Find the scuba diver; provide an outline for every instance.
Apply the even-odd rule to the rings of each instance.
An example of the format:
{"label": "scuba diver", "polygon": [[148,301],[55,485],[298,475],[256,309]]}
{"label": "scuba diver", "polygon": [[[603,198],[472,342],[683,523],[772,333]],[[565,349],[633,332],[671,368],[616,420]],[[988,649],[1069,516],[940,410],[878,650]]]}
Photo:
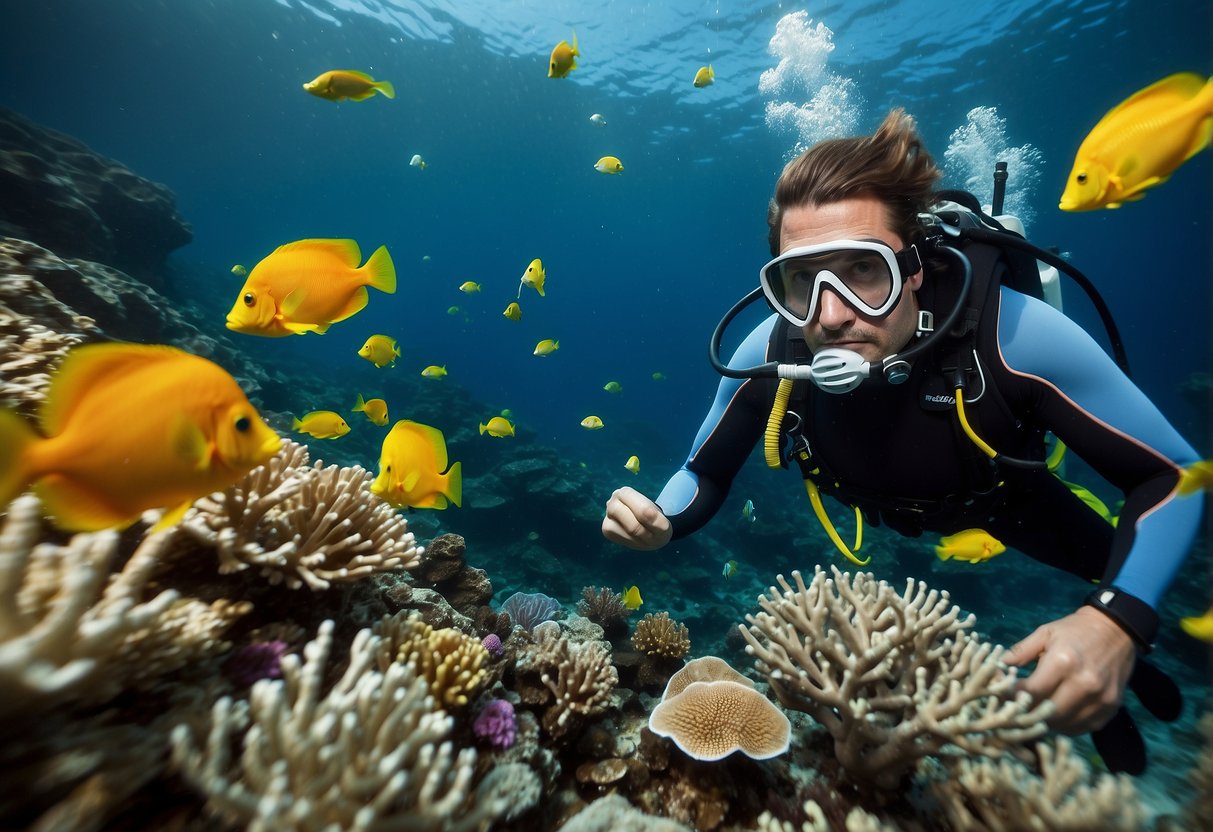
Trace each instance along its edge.
{"label": "scuba diver", "polygon": [[[1085,331],[1043,299],[1038,259],[1080,278],[1073,267],[1010,232],[966,194],[933,190],[941,176],[908,115],[895,108],[872,135],[821,142],[786,164],[767,212],[772,260],[760,270],[759,285],[720,322],[712,341],[712,364],[725,376],[682,468],[671,477],[655,501],[627,486],[613,492],[601,527],[607,540],[638,550],[655,550],[700,528],[719,510],[739,469],[761,437],[770,466],[797,462],[816,514],[840,552],[859,565],[867,563],[843,540],[820,505],[823,492],[853,508],[857,523],[883,524],[908,537],[981,529],[1007,546],[1090,583],[1075,588],[1075,612],[1037,627],[1005,655],[1009,665],[1035,668],[1020,681],[1020,688],[1055,705],[1050,727],[1067,734],[1090,733],[1111,770],[1140,773],[1146,766],[1145,745],[1122,702],[1128,687],[1157,718],[1176,719],[1182,702],[1176,684],[1142,658],[1156,639],[1159,601],[1176,575],[1200,528],[1204,495],[1177,496],[1182,473],[1198,456],[1126,373]],[[1079,498],[1052,470],[1067,447],[1126,496],[1116,525]],[[722,332],[741,308],[763,296],[776,313],[750,332],[726,366],[716,356]],[[1089,285],[1110,332],[1117,359],[1127,366],[1113,322]]]}

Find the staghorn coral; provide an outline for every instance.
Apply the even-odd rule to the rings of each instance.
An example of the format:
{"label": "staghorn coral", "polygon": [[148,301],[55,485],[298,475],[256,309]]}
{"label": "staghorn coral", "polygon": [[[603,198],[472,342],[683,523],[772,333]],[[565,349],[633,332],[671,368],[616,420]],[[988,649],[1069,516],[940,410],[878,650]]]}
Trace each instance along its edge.
{"label": "staghorn coral", "polygon": [[[209,806],[230,821],[253,829],[309,832],[335,828],[373,830],[408,829],[420,832],[482,830],[508,809],[510,799],[497,788],[469,796],[476,754],[471,748],[456,752],[448,739],[453,719],[437,708],[425,682],[407,665],[393,662],[383,674],[373,669],[382,644],[369,630],[361,630],[354,638],[346,671],[327,693],[321,692],[333,638],[333,621],[324,621],[315,640],[304,647],[304,659],[291,655],[282,659],[283,680],[256,682],[248,705],[223,697],[214,705],[209,735],[201,741],[186,724],[174,728],[172,758],[187,782],[207,797]],[[232,759],[232,739],[243,731],[243,753],[237,761]]]}
{"label": "staghorn coral", "polygon": [[481,684],[485,675],[484,664],[488,658],[488,650],[477,640],[453,628],[435,629],[414,613],[402,611],[392,616],[385,616],[374,629],[382,639],[377,661],[380,671],[386,672],[392,663],[408,664],[416,675],[426,680],[436,701],[445,706],[461,707],[465,705]]}
{"label": "staghorn coral", "polygon": [[655,614],[647,614],[638,623],[632,638],[632,645],[639,651],[647,655],[676,659],[682,659],[690,650],[689,632],[686,626],[672,620],[667,611]]}
{"label": "staghorn coral", "polygon": [[837,758],[850,777],[891,790],[921,757],[942,754],[949,745],[969,754],[997,756],[1045,733],[1050,702],[1032,706],[1028,694],[1014,695],[1015,673],[999,661],[1004,649],[981,642],[968,633],[975,619],[959,620],[959,608],[949,605],[949,596],[909,580],[902,596],[869,573],[845,574],[832,566],[832,581],[819,567],[807,588],[799,572],[792,572],[795,589],[782,578],[758,601],[764,612],[746,617],[751,626],[740,625],[750,652],[783,706],[809,713],[831,733]]}
{"label": "staghorn coral", "polygon": [[606,587],[593,587],[587,586],[582,589],[582,598],[577,605],[578,613],[602,627],[607,639],[612,640],[626,633],[631,610],[624,604],[622,595]]}
{"label": "staghorn coral", "polygon": [[322,466],[322,461],[309,468],[306,447],[287,440],[278,455],[230,488],[199,499],[181,523],[180,532],[218,550],[221,574],[256,566],[273,583],[284,582],[293,589],[305,584],[314,590],[327,589],[334,582],[350,582],[375,573],[411,569],[418,565],[420,552],[404,518],[366,489],[373,477],[360,467]]}

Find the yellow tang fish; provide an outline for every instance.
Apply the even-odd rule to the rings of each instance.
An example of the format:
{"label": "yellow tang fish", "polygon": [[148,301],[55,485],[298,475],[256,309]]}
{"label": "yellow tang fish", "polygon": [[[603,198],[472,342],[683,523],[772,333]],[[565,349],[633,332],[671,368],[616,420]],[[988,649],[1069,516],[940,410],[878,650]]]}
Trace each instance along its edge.
{"label": "yellow tang fish", "polygon": [[604,391],[616,394],[622,392],[622,385],[616,381],[609,381],[603,388]]}
{"label": "yellow tang fish", "polygon": [[436,428],[408,420],[401,420],[396,422],[383,441],[378,475],[369,490],[395,507],[446,509],[449,501],[460,507],[462,500],[461,462],[455,462],[447,471],[448,455],[443,434]]}
{"label": "yellow tang fish", "polygon": [[395,340],[388,336],[376,334],[369,337],[359,350],[357,354],[367,360],[379,368],[386,366],[395,366],[396,358],[400,357],[401,353]]}
{"label": "yellow tang fish", "polygon": [[694,77],[693,84],[697,88],[702,88],[710,85],[714,83],[714,70],[711,64],[699,68]]}
{"label": "yellow tang fish", "polygon": [[486,423],[479,423],[479,430],[481,435],[487,433],[491,436],[501,438],[515,435],[514,425],[502,416],[494,416]]}
{"label": "yellow tang fish", "polygon": [[331,324],[351,317],[368,304],[367,285],[389,294],[396,291],[396,272],[386,247],[380,246],[362,267],[358,266],[361,256],[357,242],[347,239],[308,239],[282,245],[257,264],[247,278],[226,320],[227,328],[241,333],[270,337],[281,337],[309,332],[325,333]]}
{"label": "yellow tang fish", "polygon": [[240,264],[236,264],[231,267],[231,273],[236,276],[242,277],[246,276],[248,272],[247,268]]}
{"label": "yellow tang fish", "polygon": [[644,603],[639,590],[637,586],[633,585],[624,592],[622,600],[625,607],[630,610],[636,610]]}
{"label": "yellow tang fish", "polygon": [[523,285],[528,285],[535,289],[541,297],[545,296],[545,291],[544,287],[545,283],[546,275],[541,259],[537,258],[532,260],[524,272],[520,281],[518,296],[520,298]]}
{"label": "yellow tang fish", "polygon": [[632,454],[628,459],[624,467],[632,473],[634,474],[638,474],[640,470],[640,461],[638,456]]}
{"label": "yellow tang fish", "polygon": [[521,309],[517,302],[511,302],[502,313],[504,317],[512,321],[520,321],[522,317]]}
{"label": "yellow tang fish", "polygon": [[312,95],[332,101],[339,101],[346,99],[360,101],[371,97],[377,92],[392,100],[396,97],[393,85],[386,81],[375,81],[373,77],[363,72],[352,70],[331,70],[323,73],[313,80],[303,84],[303,88]]}
{"label": "yellow tang fish", "polygon": [[569,72],[577,68],[575,58],[580,56],[575,29],[572,34],[572,45],[562,39],[553,49],[550,56],[548,78],[565,78]]}
{"label": "yellow tang fish", "polygon": [[617,174],[623,171],[624,167],[620,159],[614,156],[603,156],[595,163],[594,168],[600,172],[608,174]]}
{"label": "yellow tang fish", "polygon": [[1204,614],[1198,617],[1185,617],[1180,619],[1179,623],[1184,632],[1193,637],[1213,644],[1213,607],[1210,607]]}
{"label": "yellow tang fish", "polygon": [[477,293],[481,291],[481,285],[472,281],[467,281],[459,286],[459,290],[467,294]]}
{"label": "yellow tang fish", "polygon": [[1178,493],[1182,496],[1188,496],[1203,490],[1213,490],[1213,460],[1202,460],[1184,468],[1178,488]]}
{"label": "yellow tang fish", "polygon": [[559,340],[545,339],[537,343],[532,355],[544,357],[551,354],[559,349]]}
{"label": "yellow tang fish", "polygon": [[301,419],[295,418],[292,423],[292,430],[310,435],[318,439],[334,439],[346,435],[350,430],[349,425],[337,412],[326,411],[314,411],[307,414]]}
{"label": "yellow tang fish", "polygon": [[1165,182],[1182,163],[1208,146],[1213,135],[1213,82],[1200,75],[1185,72],[1171,75],[1139,91],[1105,114],[1081,143],[1059,204],[1063,211],[1087,211],[1103,207],[1118,208],[1125,202],[1140,200],[1148,189]]}
{"label": "yellow tang fish", "polygon": [[583,419],[580,423],[582,427],[588,430],[595,430],[603,428],[604,424],[600,417],[593,415],[589,415]]}
{"label": "yellow tang fish", "polygon": [[146,509],[169,508],[157,526],[158,530],[178,521],[195,499],[232,485],[278,452],[282,439],[266,425],[234,379],[215,363],[168,346],[106,343],[78,347],[70,352],[52,377],[40,415],[40,435],[14,412],[0,409],[0,507],[31,485],[58,526],[69,531],[90,531],[133,523]]}
{"label": "yellow tang fish", "polygon": [[366,401],[360,393],[357,396],[357,401],[351,412],[363,412],[372,423],[378,426],[386,426],[388,419],[388,408],[385,400],[381,398],[374,398]]}
{"label": "yellow tang fish", "polygon": [[423,377],[430,378],[440,379],[447,376],[447,371],[445,366],[430,365],[422,370],[421,374]]}
{"label": "yellow tang fish", "polygon": [[955,559],[972,563],[988,560],[1006,551],[1006,546],[982,529],[968,529],[952,535],[943,537],[939,545],[935,547],[936,554],[942,560]]}

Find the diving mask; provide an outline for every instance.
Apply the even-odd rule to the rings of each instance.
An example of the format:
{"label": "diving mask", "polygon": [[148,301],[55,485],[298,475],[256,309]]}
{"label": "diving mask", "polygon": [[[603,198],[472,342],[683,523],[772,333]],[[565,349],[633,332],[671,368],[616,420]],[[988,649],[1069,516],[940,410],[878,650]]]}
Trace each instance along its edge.
{"label": "diving mask", "polygon": [[882,242],[870,240],[838,240],[790,249],[769,262],[760,270],[759,279],[764,294],[775,310],[783,317],[797,326],[804,326],[816,316],[822,290],[827,286],[859,312],[872,318],[883,318],[892,312],[900,300],[905,278],[921,271],[922,263],[916,246],[912,245],[898,252]]}

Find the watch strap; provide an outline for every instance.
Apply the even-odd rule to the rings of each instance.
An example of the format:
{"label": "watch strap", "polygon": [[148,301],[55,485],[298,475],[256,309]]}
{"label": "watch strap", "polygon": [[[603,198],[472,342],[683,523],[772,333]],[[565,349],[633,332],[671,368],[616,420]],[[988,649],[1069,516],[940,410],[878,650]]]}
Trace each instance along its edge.
{"label": "watch strap", "polygon": [[1159,616],[1150,605],[1138,598],[1120,589],[1104,586],[1094,590],[1084,599],[1084,604],[1098,609],[1114,621],[1131,637],[1142,652],[1147,653],[1152,650],[1159,626]]}

